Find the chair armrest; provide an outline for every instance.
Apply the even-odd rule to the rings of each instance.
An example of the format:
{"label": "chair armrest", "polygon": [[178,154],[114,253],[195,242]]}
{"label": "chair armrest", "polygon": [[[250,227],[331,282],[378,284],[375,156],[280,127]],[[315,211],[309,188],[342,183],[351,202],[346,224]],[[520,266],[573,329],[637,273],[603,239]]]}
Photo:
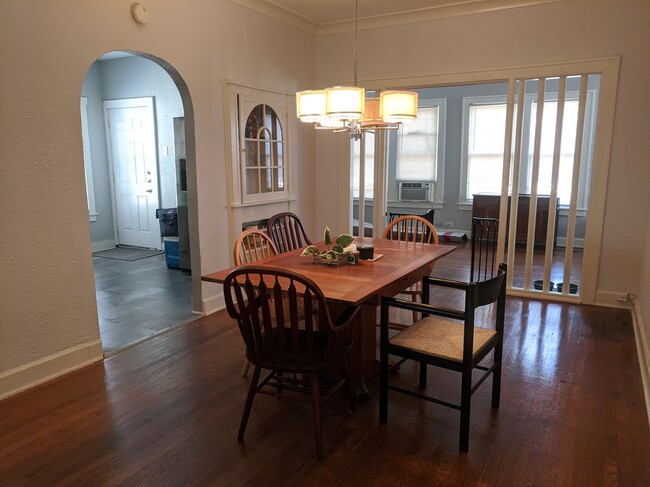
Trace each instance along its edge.
{"label": "chair armrest", "polygon": [[423,285],[433,285],[453,288],[466,290],[469,287],[469,283],[461,281],[440,278],[428,276],[423,277]]}
{"label": "chair armrest", "polygon": [[413,311],[421,312],[425,315],[432,314],[449,318],[462,320],[466,317],[463,311],[445,307],[422,303],[415,303],[411,301],[401,299],[392,297],[382,297],[381,302],[381,308],[389,308],[391,307]]}

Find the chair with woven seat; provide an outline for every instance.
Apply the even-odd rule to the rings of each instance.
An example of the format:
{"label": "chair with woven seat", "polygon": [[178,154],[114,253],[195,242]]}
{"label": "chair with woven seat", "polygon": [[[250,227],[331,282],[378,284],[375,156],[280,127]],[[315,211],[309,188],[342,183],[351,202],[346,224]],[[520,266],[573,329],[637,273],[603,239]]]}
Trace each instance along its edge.
{"label": "chair with woven seat", "polygon": [[[254,369],[239,429],[238,440],[242,441],[256,393],[275,395],[310,402],[302,396],[306,393],[311,396],[317,457],[322,460],[321,407],[341,386],[345,386],[350,408],[355,413],[355,398],[350,379],[346,356],[352,345],[350,324],[360,307],[350,307],[334,322],[323,294],[317,285],[308,278],[287,270],[250,265],[238,268],[230,272],[224,280],[224,295],[228,313],[237,322],[246,347],[246,357],[254,365]],[[328,384],[321,384],[319,374],[332,369],[338,369],[342,377],[335,382],[328,373]],[[262,368],[271,371],[260,381],[260,375]],[[305,310],[301,321],[298,311],[299,304]]]}
{"label": "chair with woven seat", "polygon": [[267,231],[274,243],[279,253],[283,253],[301,248],[312,243],[307,234],[304,226],[298,216],[290,212],[283,212],[272,216],[268,220],[267,227]]}
{"label": "chair with woven seat", "polygon": [[[471,401],[472,395],[491,373],[492,383],[491,405],[494,409],[499,408],[506,295],[506,264],[500,264],[496,277],[478,282],[464,282],[428,277],[423,278],[423,304],[415,304],[406,300],[384,297],[381,303],[380,362],[380,422],[387,423],[389,389],[459,410],[460,418],[459,450],[463,452],[468,451]],[[427,368],[429,364],[461,373],[461,383],[460,404],[451,403],[426,394]],[[406,360],[413,360],[420,363],[419,378],[420,390],[408,389],[388,383],[389,355],[401,357],[396,366]],[[391,308],[420,311],[424,317],[396,335],[389,337],[388,316]],[[440,300],[445,300],[443,305],[431,305],[430,288],[436,286],[460,290],[464,293],[464,309],[449,309],[449,296],[444,293],[436,292]],[[487,366],[481,362],[493,351],[492,363]],[[478,380],[473,381],[473,369],[483,371]],[[496,302],[490,310],[476,310]],[[482,319],[477,322],[477,313]]]}
{"label": "chair with woven seat", "polygon": [[[392,220],[383,231],[382,238],[384,239],[411,242],[433,244],[439,244],[439,237],[437,231],[432,223],[423,217],[415,215],[403,215]],[[400,293],[410,295],[413,302],[416,302],[421,295],[421,282],[406,289]],[[397,323],[391,323],[391,328],[396,329],[403,329],[405,325]],[[417,320],[418,315],[417,312],[413,312],[413,321]]]}
{"label": "chair with woven seat", "polygon": [[471,253],[470,281],[475,282],[492,278],[496,269],[496,256],[498,233],[498,219],[494,218],[486,218],[472,217]]}
{"label": "chair with woven seat", "polygon": [[[257,229],[250,229],[243,232],[238,238],[234,247],[234,259],[235,265],[239,266],[251,263],[261,259],[276,255],[278,252],[271,238],[264,232]],[[246,358],[242,372],[242,377],[246,377],[250,367],[250,363]]]}

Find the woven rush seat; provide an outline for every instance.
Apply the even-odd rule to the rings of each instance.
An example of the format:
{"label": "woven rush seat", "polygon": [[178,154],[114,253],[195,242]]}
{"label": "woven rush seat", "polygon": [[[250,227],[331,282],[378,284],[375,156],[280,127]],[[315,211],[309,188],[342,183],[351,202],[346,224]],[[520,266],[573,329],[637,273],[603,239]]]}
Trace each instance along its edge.
{"label": "woven rush seat", "polygon": [[[464,325],[444,318],[430,316],[422,319],[410,326],[389,340],[390,344],[407,348],[442,358],[462,362],[463,355]],[[496,334],[495,330],[474,326],[473,355],[478,354]]]}

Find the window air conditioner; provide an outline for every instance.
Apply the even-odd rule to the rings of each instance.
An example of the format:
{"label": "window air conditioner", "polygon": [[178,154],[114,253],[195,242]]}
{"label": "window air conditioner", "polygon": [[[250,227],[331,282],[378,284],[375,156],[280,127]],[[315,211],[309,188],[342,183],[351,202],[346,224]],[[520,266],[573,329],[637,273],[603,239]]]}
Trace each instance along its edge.
{"label": "window air conditioner", "polygon": [[401,201],[422,202],[431,201],[432,193],[433,183],[429,182],[414,182],[400,181],[398,184],[398,200]]}

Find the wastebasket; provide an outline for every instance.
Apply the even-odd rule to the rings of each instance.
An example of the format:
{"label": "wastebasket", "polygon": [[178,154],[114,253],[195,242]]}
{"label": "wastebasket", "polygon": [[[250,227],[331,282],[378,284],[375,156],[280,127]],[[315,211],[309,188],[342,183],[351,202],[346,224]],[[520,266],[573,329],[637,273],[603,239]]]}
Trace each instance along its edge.
{"label": "wastebasket", "polygon": [[159,221],[161,237],[170,237],[179,235],[178,230],[177,208],[168,208],[164,209],[156,209],[156,217]]}

